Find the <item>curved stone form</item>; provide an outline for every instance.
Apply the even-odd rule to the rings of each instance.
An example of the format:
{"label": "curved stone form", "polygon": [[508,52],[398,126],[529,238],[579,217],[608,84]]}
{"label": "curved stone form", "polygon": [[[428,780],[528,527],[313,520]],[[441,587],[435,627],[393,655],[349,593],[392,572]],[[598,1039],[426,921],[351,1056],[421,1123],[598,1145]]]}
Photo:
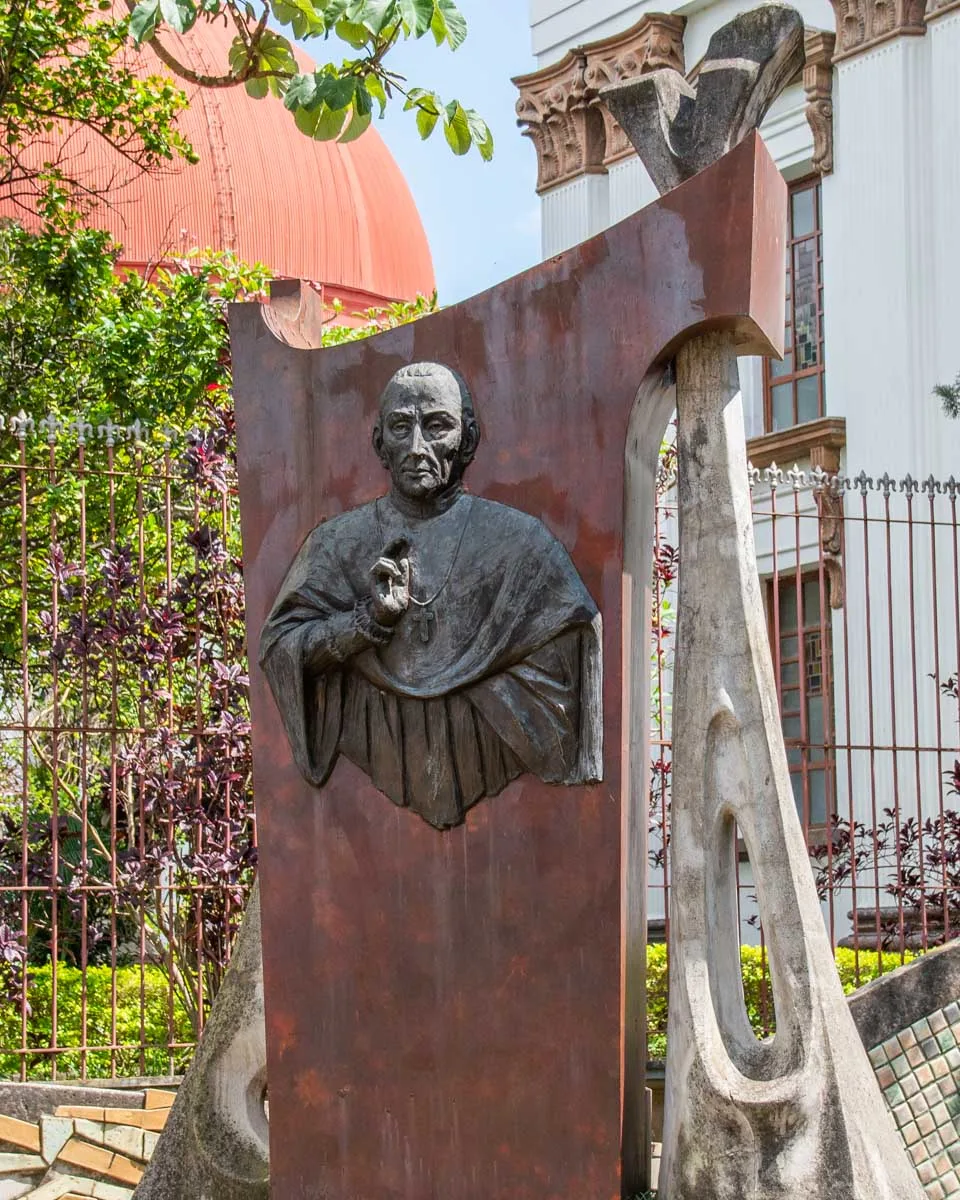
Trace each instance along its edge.
{"label": "curved stone form", "polygon": [[[664,1137],[659,1182],[661,1200],[920,1200],[924,1193],[903,1149],[842,994],[816,894],[790,784],[754,548],[736,342],[729,334],[709,333],[677,352],[678,474],[681,570],[674,689],[670,998]],[[668,191],[710,165],[750,133],[803,62],[803,25],[795,9],[771,4],[741,15],[713,35],[694,89],[679,73],[665,69],[602,93],[661,191]],[[752,1033],[743,998],[737,894],[738,834],[749,852],[769,953],[777,1033],[761,1042]]]}
{"label": "curved stone form", "polygon": [[258,884],[251,895],[230,965],[190,1067],[149,1166],[134,1195],[136,1200],[269,1200],[268,1126],[264,1103],[266,1088],[266,1062],[259,892]]}
{"label": "curved stone form", "polygon": [[[721,334],[708,336],[679,351],[677,367],[681,572],[674,700],[670,1001],[665,1126],[659,1195],[670,1200],[919,1200],[924,1195],[879,1091],[840,985],[825,931],[789,780],[754,549],[735,347]],[[736,882],[738,833],[750,855],[769,955],[777,1031],[771,1039],[757,1040],[747,1019],[740,973]]]}

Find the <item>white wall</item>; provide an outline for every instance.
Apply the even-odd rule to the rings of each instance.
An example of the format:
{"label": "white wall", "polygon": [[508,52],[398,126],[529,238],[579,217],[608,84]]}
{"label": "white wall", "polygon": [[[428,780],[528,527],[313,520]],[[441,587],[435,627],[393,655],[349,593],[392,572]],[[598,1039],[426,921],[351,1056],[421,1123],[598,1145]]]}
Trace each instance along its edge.
{"label": "white wall", "polygon": [[[902,37],[839,64],[834,73],[834,172],[822,182],[827,415],[846,417],[847,437],[844,466],[849,475],[934,477],[960,476],[960,422],[946,419],[931,392],[936,383],[952,381],[960,369],[960,11],[932,21],[924,37]],[[837,739],[857,746],[924,745],[929,751],[855,750],[837,760],[837,810],[872,825],[896,800],[904,816],[937,812],[943,794],[942,771],[953,758],[933,748],[957,741],[956,715],[940,697],[929,674],[951,675],[960,660],[955,572],[956,536],[949,525],[930,535],[928,497],[915,497],[911,578],[909,526],[899,525],[891,531],[888,558],[882,493],[867,495],[867,525],[848,524],[844,563],[846,606],[832,617],[835,663],[850,655],[849,678],[836,671],[834,696]],[[747,5],[730,0],[685,5],[626,3],[622,0],[531,0],[532,44],[542,67],[577,45],[622,32],[649,10],[686,13],[685,47],[688,68],[702,57],[711,33]],[[590,180],[579,193],[575,183],[543,198],[543,253],[550,254],[625,217],[656,198],[643,166],[633,158]],[[793,85],[774,105],[761,129],[767,148],[788,180],[809,174],[813,147],[801,85]],[[762,432],[762,365],[756,358],[739,364],[748,436]],[[828,0],[806,0],[798,5],[809,25],[833,30],[835,17]],[[772,572],[771,529],[761,521],[757,529],[760,573]],[[839,896],[834,909],[838,935],[845,931],[848,898]],[[847,516],[861,516],[863,499],[855,492],[845,498]],[[950,498],[939,497],[934,506],[938,519],[950,522]],[[895,518],[907,513],[902,493],[891,504]],[[803,551],[804,561],[818,558],[815,537]],[[812,501],[806,492],[799,499],[808,510]],[[860,894],[858,904],[872,904],[872,897]]]}
{"label": "white wall", "polygon": [[[685,43],[687,68],[691,67],[703,56],[711,34],[739,11],[754,5],[740,3],[736,0],[717,0],[712,4],[696,0],[688,3],[617,0],[530,0],[530,18],[533,51],[541,67],[558,61],[568,49],[620,33],[639,21],[646,12],[673,12],[685,15],[688,21]],[[824,29],[834,29],[834,15],[829,0],[797,0],[795,5],[809,25]]]}

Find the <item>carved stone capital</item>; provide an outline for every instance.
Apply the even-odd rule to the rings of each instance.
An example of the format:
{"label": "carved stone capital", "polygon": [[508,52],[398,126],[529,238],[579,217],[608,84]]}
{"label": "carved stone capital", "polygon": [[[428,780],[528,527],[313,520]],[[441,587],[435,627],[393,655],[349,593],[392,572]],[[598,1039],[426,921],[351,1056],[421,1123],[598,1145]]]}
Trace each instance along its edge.
{"label": "carved stone capital", "polygon": [[836,14],[837,43],[833,61],[838,62],[899,36],[919,36],[925,33],[925,11],[928,0],[830,0]]}
{"label": "carved stone capital", "polygon": [[627,138],[599,97],[600,88],[666,67],[683,71],[683,34],[686,18],[667,14],[646,14],[642,20],[624,33],[571,50],[558,63],[533,73],[513,78],[520,93],[516,108],[519,126],[535,145],[538,161],[538,192],[542,192],[586,173],[603,173],[608,165],[634,152]]}
{"label": "carved stone capital", "polygon": [[604,165],[609,165],[635,153],[630,141],[599,95],[600,90],[609,85],[632,79],[659,69],[669,68],[684,73],[684,55],[683,34],[687,18],[680,15],[652,13],[624,33],[584,46],[587,59],[585,82],[591,94],[590,103],[599,108],[604,120],[605,132],[605,146]]}
{"label": "carved stone capital", "polygon": [[809,28],[805,34],[805,59],[803,71],[803,84],[807,102],[805,113],[813,134],[814,144],[812,163],[814,170],[823,175],[830,174],[833,169],[833,109],[832,98],[833,76],[833,60],[836,38],[833,33]]}
{"label": "carved stone capital", "polygon": [[537,192],[541,192],[581,175],[603,172],[604,136],[602,117],[592,108],[584,79],[587,63],[585,54],[580,50],[568,52],[557,64],[529,75],[516,77],[513,81],[521,93],[516,106],[518,122],[525,136],[531,137],[537,152],[538,166]]}

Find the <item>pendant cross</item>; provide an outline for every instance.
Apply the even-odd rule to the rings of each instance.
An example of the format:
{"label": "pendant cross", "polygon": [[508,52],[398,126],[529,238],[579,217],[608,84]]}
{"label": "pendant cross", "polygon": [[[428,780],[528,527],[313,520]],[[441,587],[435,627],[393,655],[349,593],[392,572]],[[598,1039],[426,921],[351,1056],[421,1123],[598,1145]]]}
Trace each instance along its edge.
{"label": "pendant cross", "polygon": [[436,619],[435,614],[428,609],[422,607],[412,614],[412,619],[417,625],[419,630],[420,640],[424,643],[429,642],[431,635],[431,627]]}

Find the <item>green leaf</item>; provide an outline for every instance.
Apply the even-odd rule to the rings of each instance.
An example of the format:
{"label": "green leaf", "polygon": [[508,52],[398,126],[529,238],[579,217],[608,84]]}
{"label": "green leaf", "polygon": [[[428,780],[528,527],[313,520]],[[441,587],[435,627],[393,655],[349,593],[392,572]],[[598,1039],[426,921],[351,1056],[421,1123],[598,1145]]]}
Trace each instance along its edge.
{"label": "green leaf", "polygon": [[409,33],[416,38],[422,37],[431,27],[435,9],[434,0],[398,0],[402,19]]}
{"label": "green leaf", "polygon": [[141,0],[131,14],[128,27],[130,35],[138,46],[150,39],[155,31],[159,18],[159,0]]}
{"label": "green leaf", "polygon": [[344,111],[334,111],[325,105],[320,105],[312,111],[304,108],[298,109],[295,114],[295,123],[298,129],[315,140],[326,141],[337,139],[342,131],[345,119]]}
{"label": "green leaf", "polygon": [[339,138],[340,143],[348,143],[353,141],[360,137],[367,129],[371,125],[372,115],[369,111],[364,116],[355,110],[349,124]]}
{"label": "green leaf", "polygon": [[159,0],[160,13],[164,21],[176,32],[180,34],[187,32],[195,23],[197,16],[197,9],[191,0]]}
{"label": "green leaf", "polygon": [[350,10],[350,18],[363,26],[373,34],[379,34],[390,21],[396,18],[396,5],[395,0],[363,0]]}
{"label": "green leaf", "polygon": [[416,116],[416,121],[418,130],[422,139],[426,140],[433,132],[439,118],[439,114],[423,108],[418,108]]}
{"label": "green leaf", "polygon": [[459,156],[465,155],[471,147],[472,139],[468,120],[465,111],[456,100],[447,105],[444,111],[444,133],[447,141],[454,153]]}
{"label": "green leaf", "polygon": [[334,74],[322,74],[317,81],[316,95],[332,110],[341,112],[353,103],[359,80],[352,76],[339,77]]}
{"label": "green leaf", "polygon": [[429,92],[421,88],[416,87],[409,89],[404,107],[404,112],[416,108],[422,108],[439,116],[442,106],[439,97],[434,93]]}
{"label": "green leaf", "polygon": [[268,79],[254,76],[244,81],[244,88],[247,94],[255,99],[261,99],[266,97],[270,91]]}
{"label": "green leaf", "polygon": [[442,15],[446,33],[446,39],[452,50],[458,49],[467,36],[468,28],[466,20],[453,0],[436,0],[436,11]]}
{"label": "green leaf", "polygon": [[248,62],[248,53],[246,43],[237,35],[232,42],[228,54],[228,64],[231,72],[234,76],[238,76],[247,68]]}
{"label": "green leaf", "polygon": [[387,104],[387,96],[381,79],[375,75],[371,75],[366,78],[365,83],[366,89],[372,98],[377,101],[379,108],[379,116],[382,118],[386,110]]}
{"label": "green leaf", "polygon": [[257,44],[257,53],[260,60],[257,67],[273,71],[277,71],[296,75],[298,71],[297,65],[290,42],[287,38],[270,30],[264,30]]}
{"label": "green leaf", "polygon": [[365,117],[372,115],[372,99],[362,81],[358,81],[354,98],[354,109],[357,116]]}
{"label": "green leaf", "polygon": [[371,34],[365,25],[352,22],[342,17],[336,24],[335,29],[336,35],[355,49],[363,49],[370,40]]}
{"label": "green leaf", "polygon": [[286,108],[293,111],[299,108],[310,108],[317,103],[317,86],[315,76],[311,74],[300,74],[290,81],[285,95],[284,102]]}
{"label": "green leaf", "polygon": [[323,35],[326,30],[323,14],[307,0],[271,0],[271,10],[275,18],[280,24],[290,26],[294,35],[298,39]]}
{"label": "green leaf", "polygon": [[472,139],[479,151],[483,160],[488,162],[492,160],[494,152],[494,140],[492,132],[483,118],[473,109],[465,110]]}

